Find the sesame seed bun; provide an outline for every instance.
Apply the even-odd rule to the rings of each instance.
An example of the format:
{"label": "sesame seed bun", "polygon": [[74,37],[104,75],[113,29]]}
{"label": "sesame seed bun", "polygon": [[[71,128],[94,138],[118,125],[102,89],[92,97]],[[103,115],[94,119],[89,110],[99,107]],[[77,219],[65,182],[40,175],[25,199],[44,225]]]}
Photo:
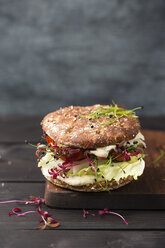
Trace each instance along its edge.
{"label": "sesame seed bun", "polygon": [[102,105],[94,105],[92,106],[83,107],[79,106],[71,106],[60,109],[45,116],[41,123],[43,131],[54,140],[58,140],[59,143],[66,146],[87,149],[94,149],[98,147],[102,147],[119,143],[123,141],[127,141],[132,139],[136,136],[140,129],[140,124],[138,119],[131,116],[124,116],[117,120],[111,125],[105,125],[104,128],[99,124],[107,123],[107,119],[112,117],[100,117],[98,123],[98,119],[84,118],[80,116],[88,115]]}

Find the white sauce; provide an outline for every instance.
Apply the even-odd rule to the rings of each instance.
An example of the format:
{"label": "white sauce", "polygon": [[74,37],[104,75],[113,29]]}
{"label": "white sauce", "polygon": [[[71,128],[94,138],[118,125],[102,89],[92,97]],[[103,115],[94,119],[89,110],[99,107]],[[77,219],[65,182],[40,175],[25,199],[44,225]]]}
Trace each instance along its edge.
{"label": "white sauce", "polygon": [[101,147],[103,148],[98,148],[95,150],[90,151],[90,153],[96,155],[98,157],[103,157],[107,158],[110,151],[115,149],[116,147],[116,145],[109,145],[111,146]]}
{"label": "white sauce", "polygon": [[[98,157],[103,157],[107,158],[109,153],[111,150],[115,150],[116,146],[117,145],[111,145],[109,146],[97,148],[96,150],[91,150],[90,153],[96,155]],[[129,141],[130,144],[127,146],[133,145],[133,142],[135,141],[139,142],[137,143],[140,144],[144,145],[145,148],[146,146],[146,145],[144,141],[145,139],[141,132],[139,132],[134,139],[130,140]]]}

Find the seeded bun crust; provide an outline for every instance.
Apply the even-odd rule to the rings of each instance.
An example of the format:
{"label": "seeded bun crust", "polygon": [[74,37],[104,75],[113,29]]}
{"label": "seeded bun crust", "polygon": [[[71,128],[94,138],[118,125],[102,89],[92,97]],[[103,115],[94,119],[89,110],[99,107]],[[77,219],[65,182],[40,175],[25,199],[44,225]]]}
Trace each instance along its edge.
{"label": "seeded bun crust", "polygon": [[119,119],[110,125],[100,126],[99,122],[102,123],[106,123],[107,121],[106,117],[100,117],[98,123],[98,119],[94,119],[90,120],[87,118],[82,118],[78,116],[88,115],[97,108],[102,105],[94,105],[92,106],[83,107],[79,106],[71,106],[60,109],[45,116],[41,123],[43,131],[54,140],[58,140],[59,143],[66,146],[87,149],[107,146],[126,141],[133,139],[140,130],[140,124],[138,118],[131,117],[125,116]]}
{"label": "seeded bun crust", "polygon": [[[53,179],[52,177],[46,177],[48,181],[49,181],[56,185],[57,186],[64,188],[73,190],[77,191],[90,192],[98,192],[112,190],[119,188],[127,184],[133,180],[134,180],[132,176],[128,176],[127,178],[121,178],[117,183],[114,179],[112,180],[107,182],[107,186],[105,181],[100,182],[102,186],[102,188],[99,183],[88,184],[83,186],[72,186],[62,181],[57,179]],[[107,189],[104,189],[105,188]]]}

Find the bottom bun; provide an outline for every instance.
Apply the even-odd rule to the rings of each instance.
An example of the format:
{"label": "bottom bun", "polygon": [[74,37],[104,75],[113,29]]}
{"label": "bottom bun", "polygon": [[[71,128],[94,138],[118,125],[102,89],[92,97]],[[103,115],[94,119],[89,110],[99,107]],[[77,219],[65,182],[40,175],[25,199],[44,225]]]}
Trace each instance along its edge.
{"label": "bottom bun", "polygon": [[98,182],[91,184],[89,184],[81,186],[73,186],[66,183],[62,181],[57,179],[53,179],[52,177],[46,177],[48,181],[49,181],[55,185],[66,189],[70,189],[75,191],[90,192],[95,192],[108,191],[116,189],[121,187],[127,184],[133,180],[135,179],[131,176],[126,177],[128,178],[121,178],[118,182],[113,179],[113,180],[105,182],[105,181]]}

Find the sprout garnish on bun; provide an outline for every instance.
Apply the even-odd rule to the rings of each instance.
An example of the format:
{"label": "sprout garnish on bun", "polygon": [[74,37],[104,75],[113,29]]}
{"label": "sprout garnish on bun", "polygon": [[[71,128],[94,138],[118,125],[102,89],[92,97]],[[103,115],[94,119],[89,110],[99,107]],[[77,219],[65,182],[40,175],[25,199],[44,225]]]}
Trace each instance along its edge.
{"label": "sprout garnish on bun", "polygon": [[60,109],[45,116],[41,123],[46,141],[46,144],[37,143],[37,154],[39,162],[38,165],[41,169],[44,176],[54,184],[61,187],[79,191],[95,191],[95,192],[112,190],[120,187],[128,183],[134,179],[137,180],[140,175],[142,175],[145,166],[143,149],[146,147],[143,136],[140,130],[140,124],[138,118],[135,114],[135,110],[140,109],[140,107],[132,110],[127,110],[113,103],[112,105],[96,105],[83,107],[77,106],[71,106]]}

